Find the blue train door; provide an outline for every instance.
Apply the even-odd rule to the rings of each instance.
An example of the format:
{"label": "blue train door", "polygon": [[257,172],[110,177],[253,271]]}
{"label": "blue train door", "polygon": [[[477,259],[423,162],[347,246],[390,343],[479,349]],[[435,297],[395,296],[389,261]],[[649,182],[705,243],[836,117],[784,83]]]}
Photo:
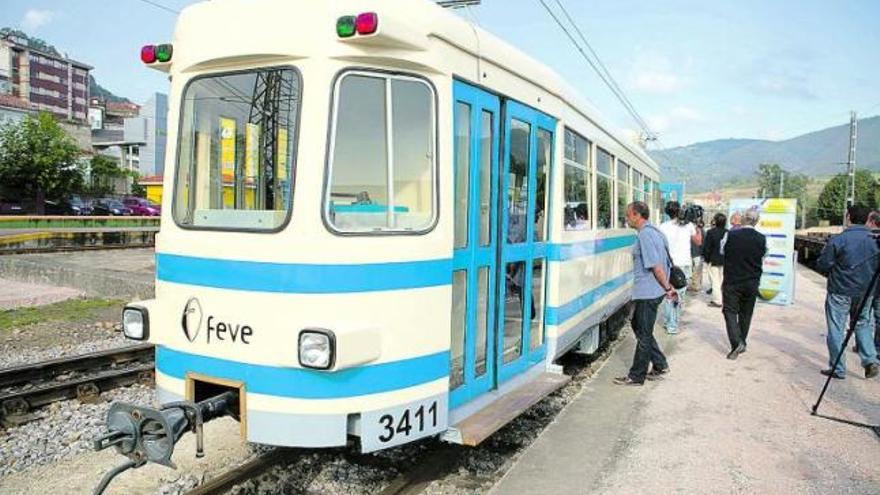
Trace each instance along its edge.
{"label": "blue train door", "polygon": [[544,333],[545,280],[547,268],[546,257],[551,211],[548,207],[553,149],[553,137],[556,125],[555,119],[522,104],[507,100],[504,106],[504,145],[501,188],[499,281],[496,347],[500,350],[496,354],[497,380],[500,384],[543,360],[546,353]]}
{"label": "blue train door", "polygon": [[451,337],[450,408],[455,408],[496,387],[495,314],[497,288],[498,228],[498,209],[500,101],[498,97],[460,81],[454,81],[454,88],[454,226],[452,326]]}

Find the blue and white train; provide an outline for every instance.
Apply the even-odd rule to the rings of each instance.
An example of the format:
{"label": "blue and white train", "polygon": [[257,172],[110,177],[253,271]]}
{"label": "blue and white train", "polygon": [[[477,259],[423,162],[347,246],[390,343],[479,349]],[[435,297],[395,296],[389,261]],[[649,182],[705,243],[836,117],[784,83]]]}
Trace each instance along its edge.
{"label": "blue and white train", "polygon": [[476,444],[518,413],[511,403],[533,403],[565,381],[555,359],[575,347],[589,353],[599,345],[598,325],[630,299],[634,232],[626,227],[623,208],[630,200],[644,200],[655,210],[659,200],[658,167],[635,141],[617,134],[554,72],[492,35],[427,0],[210,0],[188,7],[180,14],[172,44],[144,47],[141,56],[148,66],[168,73],[171,86],[164,206],[156,247],[156,298],[131,304],[123,311],[126,336],[156,344],[156,385],[162,403],[195,403],[227,391],[244,440],[263,444],[306,447],[342,446],[355,437],[365,453],[438,434],[453,442]]}

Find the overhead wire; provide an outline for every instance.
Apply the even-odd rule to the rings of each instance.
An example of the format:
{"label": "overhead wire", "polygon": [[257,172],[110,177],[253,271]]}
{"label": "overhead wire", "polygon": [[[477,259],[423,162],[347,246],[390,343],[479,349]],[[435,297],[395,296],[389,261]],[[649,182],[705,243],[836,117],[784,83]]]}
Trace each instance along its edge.
{"label": "overhead wire", "polygon": [[[539,2],[562,30],[579,53],[611,91],[638,125],[647,136],[652,136],[653,134],[645,122],[631,104],[616,84],[611,82],[595,61],[588,55],[555,12],[550,7],[545,0],[537,0]],[[584,33],[580,33],[582,37]]]}
{"label": "overhead wire", "polygon": [[171,13],[178,14],[181,12],[179,11],[171,8],[154,1],[150,0],[138,0],[143,3],[151,5],[162,10],[164,10]]}
{"label": "overhead wire", "polygon": [[[612,91],[617,93],[622,100],[622,102],[643,129],[649,129],[649,126],[636,109],[632,102],[620,87],[616,80],[602,61],[601,58],[589,42],[577,24],[572,18],[569,13],[560,0],[554,0],[559,7],[566,19],[578,35],[583,43],[593,56],[610,84]],[[648,138],[653,137],[649,134]]]}

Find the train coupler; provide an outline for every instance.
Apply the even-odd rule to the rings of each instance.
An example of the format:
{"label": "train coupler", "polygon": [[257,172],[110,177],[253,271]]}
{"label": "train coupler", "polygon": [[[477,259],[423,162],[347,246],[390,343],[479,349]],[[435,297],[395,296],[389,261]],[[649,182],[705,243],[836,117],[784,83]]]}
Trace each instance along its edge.
{"label": "train coupler", "polygon": [[184,401],[167,404],[158,409],[123,403],[114,403],[108,412],[107,421],[108,430],[94,441],[93,446],[94,450],[102,450],[112,446],[121,454],[127,457],[128,461],[106,474],[94,493],[101,494],[113,478],[128,469],[140,467],[149,462],[157,463],[177,469],[171,458],[176,444],[185,432],[190,431],[196,434],[196,457],[204,456],[203,423],[232,413],[238,401],[238,393],[231,391],[227,391],[199,402]]}

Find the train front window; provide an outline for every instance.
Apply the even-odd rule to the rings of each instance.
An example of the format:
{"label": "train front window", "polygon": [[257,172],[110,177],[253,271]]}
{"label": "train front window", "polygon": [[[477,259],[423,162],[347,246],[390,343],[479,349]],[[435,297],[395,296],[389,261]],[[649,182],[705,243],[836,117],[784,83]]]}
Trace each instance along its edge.
{"label": "train front window", "polygon": [[435,140],[435,114],[433,88],[420,79],[380,74],[352,72],[342,77],[336,87],[328,186],[324,209],[325,218],[333,230],[345,233],[400,232],[425,232],[434,224],[436,197],[434,144]]}
{"label": "train front window", "polygon": [[285,224],[291,212],[296,142],[296,121],[300,100],[300,80],[297,72],[289,68],[267,68],[197,78],[188,84],[183,94],[176,184],[173,209],[175,221],[183,227],[240,230],[277,230]]}

